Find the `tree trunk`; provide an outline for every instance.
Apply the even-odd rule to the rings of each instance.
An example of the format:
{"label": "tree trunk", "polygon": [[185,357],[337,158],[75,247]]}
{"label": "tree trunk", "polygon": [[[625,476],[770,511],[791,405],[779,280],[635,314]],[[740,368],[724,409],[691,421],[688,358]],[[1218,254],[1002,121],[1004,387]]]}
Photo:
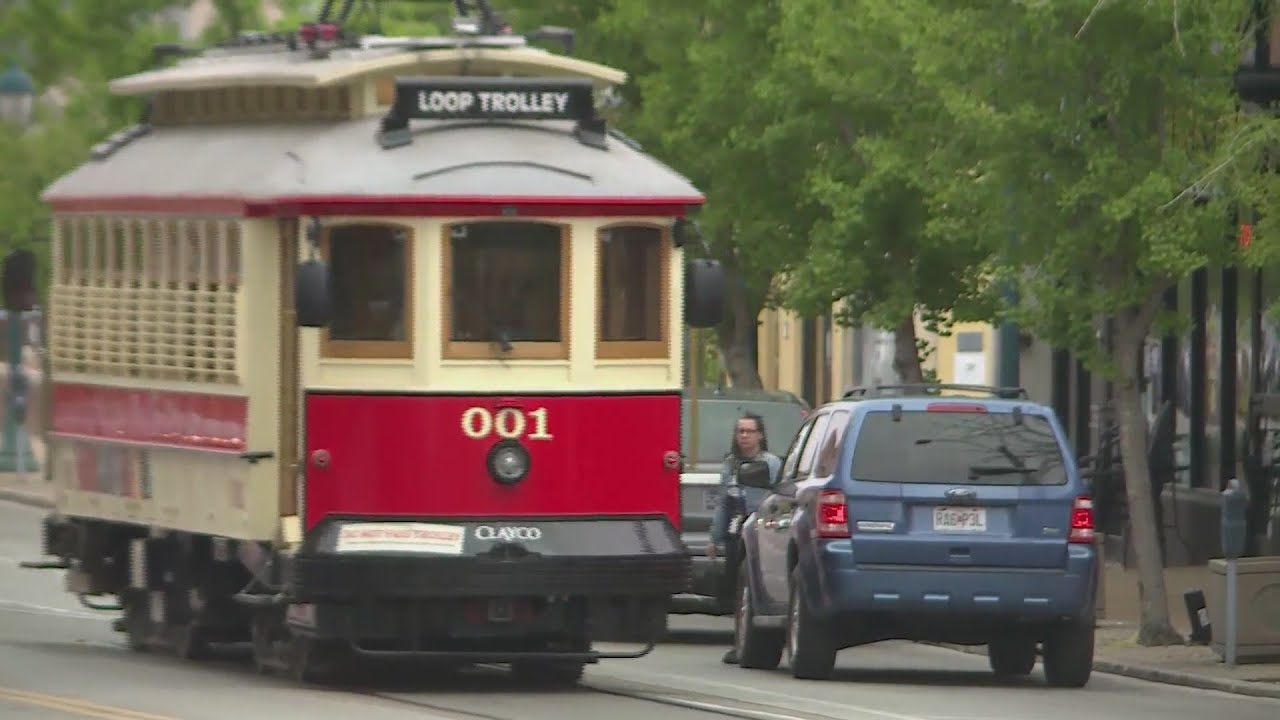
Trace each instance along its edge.
{"label": "tree trunk", "polygon": [[735,388],[750,389],[762,389],[762,382],[758,369],[758,360],[753,350],[753,342],[763,304],[752,297],[741,280],[737,270],[726,263],[726,303],[724,319],[716,332],[716,341],[724,370]]}
{"label": "tree trunk", "polygon": [[894,353],[893,366],[901,382],[905,384],[924,384],[924,378],[917,339],[914,312],[907,315],[897,326],[894,330],[895,349]]}
{"label": "tree trunk", "polygon": [[1147,328],[1130,318],[1115,320],[1115,341],[1113,357],[1118,359],[1117,405],[1116,409],[1129,515],[1130,534],[1138,569],[1138,588],[1140,612],[1138,642],[1143,646],[1181,645],[1184,641],[1171,624],[1159,534],[1163,529],[1157,527],[1147,451],[1147,420],[1142,408],[1139,387],[1138,369],[1133,361],[1140,349]]}

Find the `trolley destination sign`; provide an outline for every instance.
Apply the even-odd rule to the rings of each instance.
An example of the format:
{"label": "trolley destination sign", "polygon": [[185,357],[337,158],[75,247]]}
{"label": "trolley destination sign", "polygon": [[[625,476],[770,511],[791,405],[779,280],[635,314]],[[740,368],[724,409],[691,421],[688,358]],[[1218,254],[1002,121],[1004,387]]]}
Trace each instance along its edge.
{"label": "trolley destination sign", "polygon": [[453,78],[398,78],[394,115],[404,119],[468,120],[501,119],[548,120],[583,120],[593,116],[592,86],[589,80],[563,79],[526,79],[471,77]]}

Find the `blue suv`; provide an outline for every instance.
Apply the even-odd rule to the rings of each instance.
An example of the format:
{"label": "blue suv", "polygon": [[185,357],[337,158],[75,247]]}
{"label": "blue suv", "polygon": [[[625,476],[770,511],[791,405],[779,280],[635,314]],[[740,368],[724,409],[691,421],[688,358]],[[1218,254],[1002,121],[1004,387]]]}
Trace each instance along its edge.
{"label": "blue suv", "polygon": [[772,491],[743,529],[747,569],[739,578],[734,642],[741,668],[776,669],[785,648],[795,678],[829,679],[838,650],[889,639],[987,646],[990,666],[998,676],[1025,676],[1034,669],[1039,645],[1046,679],[1054,687],[1084,687],[1093,665],[1098,556],[1095,548],[1092,498],[1068,449],[1064,431],[1051,409],[1030,401],[1022,388],[948,385],[901,385],[856,388],[812,414],[796,435],[777,478],[762,464],[744,465],[738,483]]}

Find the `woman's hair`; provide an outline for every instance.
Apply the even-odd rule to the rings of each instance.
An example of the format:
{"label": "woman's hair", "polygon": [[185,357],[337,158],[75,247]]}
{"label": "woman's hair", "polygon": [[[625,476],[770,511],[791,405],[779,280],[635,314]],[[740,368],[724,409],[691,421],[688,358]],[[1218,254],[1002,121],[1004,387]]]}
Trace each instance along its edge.
{"label": "woman's hair", "polygon": [[767,433],[763,417],[757,414],[749,412],[745,412],[739,419],[735,421],[731,437],[730,450],[726,456],[738,459],[742,459],[736,437],[737,423],[743,419],[747,419],[752,420],[761,435],[760,446],[760,450],[764,452],[768,451]]}

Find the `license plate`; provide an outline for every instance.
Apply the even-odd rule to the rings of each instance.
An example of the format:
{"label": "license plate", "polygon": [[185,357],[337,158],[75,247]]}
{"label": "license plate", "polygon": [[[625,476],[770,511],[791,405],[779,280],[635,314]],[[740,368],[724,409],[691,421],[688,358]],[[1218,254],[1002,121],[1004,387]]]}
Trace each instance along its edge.
{"label": "license plate", "polygon": [[489,601],[488,608],[488,620],[491,622],[511,622],[514,618],[514,604],[512,600],[508,599],[494,599]]}
{"label": "license plate", "polygon": [[933,530],[944,532],[985,532],[987,528],[985,508],[955,507],[935,507],[933,511]]}
{"label": "license plate", "polygon": [[720,493],[716,490],[708,490],[703,492],[703,499],[704,511],[713,512],[718,505]]}

